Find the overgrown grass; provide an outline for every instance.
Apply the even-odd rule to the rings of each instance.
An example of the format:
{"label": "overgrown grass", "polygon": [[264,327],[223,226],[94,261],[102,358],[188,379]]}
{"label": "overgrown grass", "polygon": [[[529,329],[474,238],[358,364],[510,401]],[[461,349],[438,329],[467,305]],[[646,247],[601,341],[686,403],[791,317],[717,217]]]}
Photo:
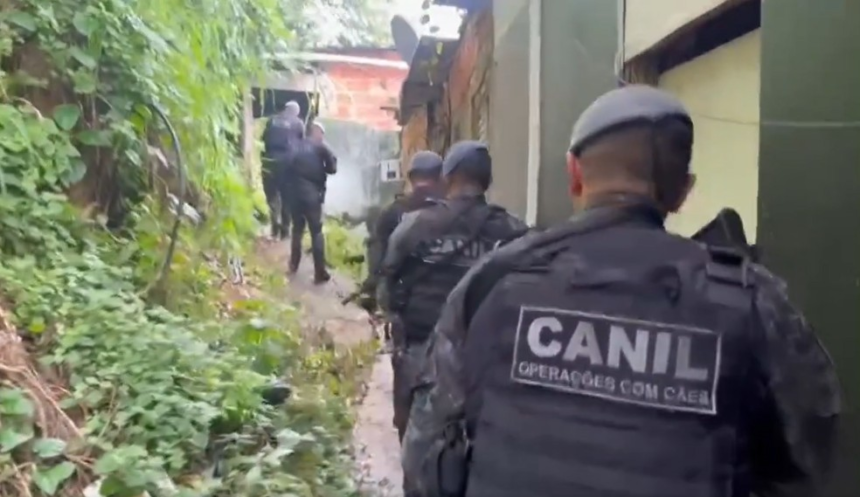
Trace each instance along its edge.
{"label": "overgrown grass", "polygon": [[[28,349],[14,348],[42,374],[28,379],[29,370],[4,364],[0,372],[0,496],[80,495],[81,487],[99,479],[105,497],[164,495],[156,490],[166,479],[179,486],[179,496],[265,496],[346,497],[355,494],[346,448],[355,370],[365,359],[361,352],[311,348],[303,341],[294,307],[262,291],[232,294],[225,269],[227,254],[249,255],[258,195],[248,185],[234,152],[239,121],[236,107],[251,82],[268,69],[266,55],[296,41],[289,23],[302,24],[297,0],[132,0],[20,0],[0,7],[0,302],[15,331],[0,320],[2,353],[21,336]],[[196,206],[207,218],[201,228],[183,227],[168,278],[156,286],[172,219],[158,198],[169,191],[178,194],[174,156],[167,167],[151,159],[151,149],[169,141],[150,104],[158,104],[171,117],[184,150]],[[282,409],[264,404],[261,392],[278,377],[293,385],[294,395]],[[79,428],[61,434],[51,423],[71,416]],[[219,478],[208,477],[215,462],[222,462]],[[65,197],[69,190],[86,210],[78,209]]]}
{"label": "overgrown grass", "polygon": [[334,218],[327,218],[324,225],[324,231],[326,238],[327,259],[333,267],[357,281],[361,280],[366,277],[367,271],[366,261],[364,260],[365,248],[362,240],[351,231],[347,225]]}
{"label": "overgrown grass", "polygon": [[[83,442],[33,468],[43,472],[64,462],[94,460],[91,467],[78,464],[55,483],[60,488],[76,472],[106,479],[105,495],[124,495],[152,488],[165,473],[176,481],[193,481],[195,486],[184,489],[191,495],[262,495],[353,496],[348,440],[352,421],[350,406],[358,387],[359,370],[369,358],[368,351],[313,348],[302,342],[295,309],[276,295],[262,292],[229,299],[220,298],[218,289],[224,274],[186,241],[180,245],[167,308],[149,305],[139,294],[143,280],[136,276],[133,260],[141,255],[141,249],[79,237],[66,244],[52,238],[61,251],[6,252],[0,262],[0,280],[4,294],[14,302],[14,322],[43,350],[48,363],[69,372],[70,394],[63,406],[87,413]],[[3,455],[8,463],[26,468],[41,432],[33,413],[0,411],[1,439],[21,440]],[[275,377],[282,377],[295,389],[286,409],[274,409],[261,403],[260,391]],[[214,446],[227,457],[227,472],[221,480],[182,479],[183,475],[205,473]],[[3,243],[23,234],[4,230]],[[248,259],[250,272],[258,272],[253,258]],[[268,434],[277,434],[278,444],[271,444]],[[119,259],[123,251],[129,256],[123,265]]]}
{"label": "overgrown grass", "polygon": [[[80,485],[101,479],[103,496],[122,496],[153,492],[167,478],[178,484],[181,496],[262,496],[347,497],[355,494],[348,440],[352,421],[350,406],[358,387],[359,370],[369,359],[369,349],[343,351],[326,347],[315,348],[302,341],[295,308],[278,294],[278,281],[270,280],[268,288],[236,295],[230,293],[218,223],[182,228],[168,282],[159,290],[159,304],[145,291],[157,275],[167,245],[169,221],[151,199],[140,204],[129,218],[127,231],[120,236],[87,219],[62,196],[60,179],[73,167],[67,159],[71,144],[51,120],[0,103],[0,133],[5,160],[0,163],[0,177],[5,190],[0,199],[0,292],[12,319],[46,374],[65,390],[60,406],[80,422],[81,438],[56,437],[42,415],[56,406],[37,403],[29,384],[18,383],[15,376],[0,372],[0,495],[73,495],[79,495]],[[278,377],[293,385],[293,396],[283,409],[264,404],[261,391]],[[331,234],[331,254],[347,254],[358,244]],[[248,273],[269,269],[247,256]],[[223,463],[220,478],[209,478],[211,465],[219,460]],[[247,247],[237,242],[237,253],[251,255]]]}

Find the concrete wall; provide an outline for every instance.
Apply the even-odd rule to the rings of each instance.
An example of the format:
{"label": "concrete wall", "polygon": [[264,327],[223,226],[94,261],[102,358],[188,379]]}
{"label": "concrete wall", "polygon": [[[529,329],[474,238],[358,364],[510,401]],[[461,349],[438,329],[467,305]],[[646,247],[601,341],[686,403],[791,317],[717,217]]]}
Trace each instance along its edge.
{"label": "concrete wall", "polygon": [[604,0],[579,0],[575,2],[543,0],[541,14],[540,111],[540,161],[537,222],[540,226],[566,220],[572,213],[565,162],[565,158],[573,125],[583,110],[600,95],[617,86],[613,63],[618,51],[618,23],[617,2]]}
{"label": "concrete wall", "polygon": [[494,37],[493,66],[490,82],[490,113],[489,140],[494,162],[494,184],[489,193],[490,200],[501,205],[522,218],[526,216],[526,194],[529,135],[528,121],[529,105],[528,93],[529,89],[529,0],[494,0],[493,5]]}
{"label": "concrete wall", "polygon": [[677,95],[685,104],[693,116],[695,131],[695,141],[692,168],[697,177],[697,184],[682,213],[669,218],[667,228],[684,235],[691,235],[712,218],[723,207],[733,207],[741,214],[749,238],[755,241],[757,214],[759,142],[759,113],[761,33],[757,30],[663,74],[660,79],[660,87]]}
{"label": "concrete wall", "polygon": [[328,178],[325,208],[326,214],[333,215],[348,213],[354,216],[360,216],[371,206],[379,203],[383,200],[380,195],[380,175],[367,172],[375,169],[379,161],[396,157],[397,149],[397,132],[374,129],[367,125],[349,121],[319,118],[326,128],[326,141],[338,157],[338,173]]}

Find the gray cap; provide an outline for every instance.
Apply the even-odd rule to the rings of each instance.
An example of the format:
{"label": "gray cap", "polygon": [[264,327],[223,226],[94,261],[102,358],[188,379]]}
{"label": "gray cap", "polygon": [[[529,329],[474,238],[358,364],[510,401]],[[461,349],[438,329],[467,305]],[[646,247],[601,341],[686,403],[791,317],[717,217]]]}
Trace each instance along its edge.
{"label": "gray cap", "polygon": [[301,112],[300,105],[295,101],[291,101],[286,102],[284,109],[286,110],[290,110],[296,113],[297,114]]}
{"label": "gray cap", "polygon": [[690,116],[683,104],[673,95],[650,86],[640,85],[632,85],[612,90],[599,97],[582,113],[574,126],[569,149],[576,157],[596,138],[611,130],[622,126],[634,124],[655,124],[666,119],[676,119],[693,127]]}
{"label": "gray cap", "polygon": [[415,173],[429,176],[433,174],[437,176],[441,174],[443,160],[441,156],[431,151],[419,151],[412,157],[409,168],[408,175]]}
{"label": "gray cap", "polygon": [[484,167],[489,171],[492,167],[488,148],[485,143],[478,141],[460,141],[452,146],[449,150],[444,160],[442,168],[442,175],[446,177],[453,173],[456,168],[463,162],[471,160],[476,161],[477,164]]}
{"label": "gray cap", "polygon": [[324,135],[326,132],[326,130],[324,126],[321,122],[315,121],[314,121],[310,124],[315,127],[317,127]]}

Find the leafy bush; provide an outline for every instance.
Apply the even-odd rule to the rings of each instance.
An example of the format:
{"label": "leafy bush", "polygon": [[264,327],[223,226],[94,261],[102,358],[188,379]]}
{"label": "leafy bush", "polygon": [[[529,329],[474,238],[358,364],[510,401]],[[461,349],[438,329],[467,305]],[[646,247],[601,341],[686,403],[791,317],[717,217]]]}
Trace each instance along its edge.
{"label": "leafy bush", "polygon": [[[229,319],[193,320],[144,302],[131,260],[144,251],[134,241],[92,236],[62,195],[51,189],[52,179],[65,176],[73,166],[63,159],[68,143],[57,137],[53,147],[61,151],[47,159],[31,160],[30,179],[13,167],[27,150],[1,165],[7,191],[0,201],[3,256],[0,260],[0,280],[4,294],[14,302],[17,325],[50,349],[45,362],[70,372],[67,406],[89,414],[85,424],[86,444],[77,455],[79,461],[95,457],[92,472],[106,479],[101,491],[107,495],[128,495],[156,485],[163,471],[173,478],[202,471],[211,461],[208,454],[214,440],[222,438],[220,451],[232,457],[225,480],[204,490],[208,495],[280,495],[288,491],[308,495],[347,495],[351,489],[345,452],[346,397],[334,395],[327,386],[333,379],[321,377],[340,358],[328,357],[322,369],[320,352],[301,359],[293,309],[247,298]],[[284,373],[309,391],[297,390],[295,403],[284,413],[263,405],[260,392],[275,374]],[[31,429],[3,414],[1,436],[11,445],[0,450],[19,458],[21,435],[31,439]],[[55,138],[57,128],[51,121],[21,112],[23,125],[40,144]],[[73,474],[61,457],[54,473],[36,477],[51,480],[37,485],[46,496]],[[271,445],[267,433],[277,433],[281,443]],[[120,263],[123,251],[129,255],[125,265]],[[304,470],[292,466],[303,460]],[[5,389],[6,397],[18,395]]]}
{"label": "leafy bush", "polygon": [[[330,497],[354,494],[345,447],[349,397],[336,372],[361,362],[361,355],[306,350],[299,341],[294,309],[264,297],[244,299],[225,312],[216,292],[222,277],[217,263],[229,252],[242,254],[255,229],[251,190],[236,159],[237,107],[247,86],[265,67],[265,52],[291,37],[283,2],[276,0],[23,0],[0,8],[0,79],[0,295],[14,305],[13,320],[45,367],[60,373],[69,388],[62,407],[81,416],[84,439],[73,444],[44,436],[38,408],[22,386],[0,380],[0,494],[21,495],[19,486],[7,487],[10,478],[28,482],[32,495],[71,494],[72,480],[101,478],[103,496],[131,496],[161,486],[165,476],[180,484],[182,495],[245,496],[292,495]],[[175,123],[206,220],[202,227],[181,230],[164,306],[153,305],[145,290],[160,268],[170,220],[157,200],[161,176],[147,166],[148,142],[163,135],[148,104],[159,103]],[[260,391],[278,375],[294,385],[293,397],[285,410],[264,405]],[[217,459],[227,463],[219,479],[200,478]],[[66,192],[88,209],[78,209],[67,199]],[[91,216],[90,203],[101,213]]]}

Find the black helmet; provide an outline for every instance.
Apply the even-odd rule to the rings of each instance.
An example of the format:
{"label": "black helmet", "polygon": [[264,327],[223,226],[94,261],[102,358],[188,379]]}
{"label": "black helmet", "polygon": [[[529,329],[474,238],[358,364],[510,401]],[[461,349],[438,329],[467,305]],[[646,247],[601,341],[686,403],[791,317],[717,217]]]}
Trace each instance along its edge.
{"label": "black helmet", "polygon": [[431,151],[419,151],[412,157],[409,168],[408,175],[418,174],[424,176],[437,176],[441,174],[443,161],[441,156]]}
{"label": "black helmet", "polygon": [[453,173],[460,165],[467,161],[474,161],[474,170],[485,172],[490,175],[492,166],[488,148],[485,143],[477,141],[460,141],[452,146],[448,152],[443,162],[442,173],[443,177],[446,177]]}
{"label": "black helmet", "polygon": [[689,114],[683,104],[674,96],[661,90],[646,85],[631,85],[607,92],[594,101],[581,115],[574,126],[569,150],[576,156],[580,155],[583,149],[599,137],[613,130],[630,125],[641,124],[655,124],[668,119],[675,119],[687,125],[692,129],[693,124]]}

